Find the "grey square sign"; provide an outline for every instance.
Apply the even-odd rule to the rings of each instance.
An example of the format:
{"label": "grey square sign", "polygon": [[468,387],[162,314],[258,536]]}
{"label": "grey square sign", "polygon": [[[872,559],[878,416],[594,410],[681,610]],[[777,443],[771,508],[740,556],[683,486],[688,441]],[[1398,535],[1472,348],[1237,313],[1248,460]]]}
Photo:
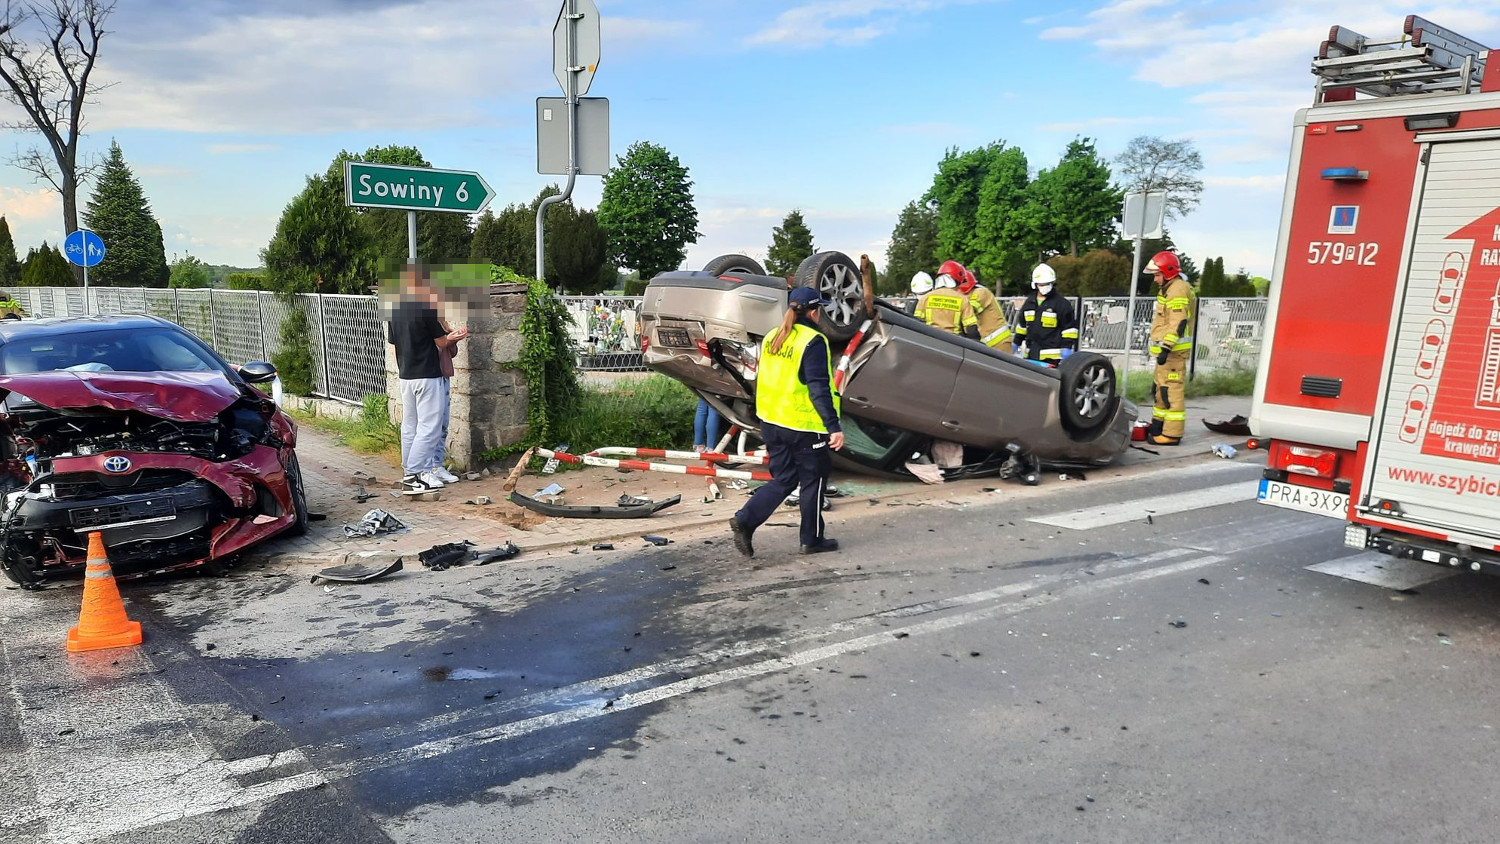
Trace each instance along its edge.
{"label": "grey square sign", "polygon": [[[604,175],[610,170],[609,133],[609,102],[607,98],[579,98],[577,118],[578,162],[580,175]],[[536,99],[537,117],[538,174],[567,175],[569,160],[567,100],[562,97],[540,97]]]}

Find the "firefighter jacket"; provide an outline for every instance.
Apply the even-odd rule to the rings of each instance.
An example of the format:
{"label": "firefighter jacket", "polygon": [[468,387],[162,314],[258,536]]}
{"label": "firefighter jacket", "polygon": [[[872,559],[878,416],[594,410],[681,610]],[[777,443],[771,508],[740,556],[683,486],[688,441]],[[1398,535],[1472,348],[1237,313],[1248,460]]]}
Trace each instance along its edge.
{"label": "firefighter jacket", "polygon": [[1165,351],[1187,353],[1193,346],[1193,320],[1195,296],[1192,288],[1182,276],[1178,276],[1164,282],[1158,292],[1150,334],[1149,354],[1154,357]]}
{"label": "firefighter jacket", "polygon": [[914,317],[922,320],[934,327],[956,334],[963,334],[965,329],[977,328],[978,321],[969,298],[953,288],[940,288],[923,295],[919,300],[914,311]]}
{"label": "firefighter jacket", "polygon": [[1078,324],[1072,304],[1054,288],[1049,294],[1039,300],[1035,292],[1022,306],[1015,334],[1018,343],[1024,341],[1026,348],[1026,355],[1030,360],[1055,361],[1062,359],[1064,350],[1076,350],[1078,337]]}
{"label": "firefighter jacket", "polygon": [[[757,377],[756,412],[762,421],[788,429],[816,433],[827,433],[840,430],[838,419],[841,398],[831,388],[833,369],[826,338],[813,327],[798,322],[778,353],[771,350],[775,332],[763,339]],[[803,364],[811,346],[816,348],[816,357],[821,357],[820,365],[809,378]],[[824,395],[831,397],[831,412],[826,419],[818,407],[818,398]]]}
{"label": "firefighter jacket", "polygon": [[992,348],[1007,352],[1012,351],[1012,331],[1001,306],[995,296],[988,288],[977,285],[968,294],[970,303],[977,319],[981,341]]}

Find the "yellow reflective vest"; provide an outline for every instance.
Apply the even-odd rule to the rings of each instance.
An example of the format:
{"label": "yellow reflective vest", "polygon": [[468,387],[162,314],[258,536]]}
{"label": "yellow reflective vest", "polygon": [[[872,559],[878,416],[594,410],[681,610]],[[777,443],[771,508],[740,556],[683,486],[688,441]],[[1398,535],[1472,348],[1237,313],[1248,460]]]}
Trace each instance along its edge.
{"label": "yellow reflective vest", "polygon": [[[821,333],[805,325],[795,324],[790,337],[785,340],[779,352],[773,352],[770,347],[775,331],[762,342],[756,388],[756,413],[762,421],[793,430],[827,434],[827,428],[812,401],[808,387],[800,378],[802,358],[807,347],[816,340],[826,340]],[[829,381],[835,414],[840,413],[840,400],[837,392],[832,390],[833,363],[830,350],[828,355]]]}

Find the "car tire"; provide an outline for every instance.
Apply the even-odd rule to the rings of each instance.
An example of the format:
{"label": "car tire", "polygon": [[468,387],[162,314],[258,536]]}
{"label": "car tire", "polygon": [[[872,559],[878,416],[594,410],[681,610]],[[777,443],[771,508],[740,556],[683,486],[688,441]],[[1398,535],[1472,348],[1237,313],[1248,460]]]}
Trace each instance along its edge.
{"label": "car tire", "polygon": [[1090,352],[1077,352],[1062,361],[1058,369],[1061,382],[1059,393],[1059,410],[1064,428],[1074,436],[1088,435],[1102,428],[1113,415],[1118,403],[1116,373],[1108,357]]}
{"label": "car tire", "polygon": [[15,553],[14,549],[6,548],[0,556],[0,570],[6,578],[20,587],[28,590],[41,588],[43,576],[15,558]]}
{"label": "car tire", "polygon": [[754,260],[746,256],[738,254],[728,254],[714,258],[706,264],[703,271],[717,276],[721,276],[728,273],[741,273],[751,275],[766,276],[766,271],[763,266]]}
{"label": "car tire", "polygon": [[862,274],[858,265],[845,254],[836,251],[817,252],[802,261],[794,278],[794,286],[811,288],[818,291],[822,297],[830,301],[824,307],[819,329],[832,343],[841,344],[851,339],[864,321],[872,317],[865,303]]}
{"label": "car tire", "polygon": [[295,520],[285,531],[285,535],[292,536],[301,536],[307,533],[309,522],[305,488],[299,462],[294,451],[286,463],[286,476],[295,514]]}

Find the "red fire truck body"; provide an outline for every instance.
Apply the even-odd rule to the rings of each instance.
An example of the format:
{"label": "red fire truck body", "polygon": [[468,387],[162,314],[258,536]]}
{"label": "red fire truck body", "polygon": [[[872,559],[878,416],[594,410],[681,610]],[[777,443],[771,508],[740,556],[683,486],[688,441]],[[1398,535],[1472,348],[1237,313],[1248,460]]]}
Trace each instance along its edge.
{"label": "red fire truck body", "polygon": [[1405,38],[1377,44],[1337,26],[1313,63],[1319,82],[1315,104],[1297,115],[1250,428],[1269,452],[1259,497],[1263,503],[1346,519],[1345,544],[1439,564],[1500,573],[1500,55],[1418,18],[1408,18]]}

